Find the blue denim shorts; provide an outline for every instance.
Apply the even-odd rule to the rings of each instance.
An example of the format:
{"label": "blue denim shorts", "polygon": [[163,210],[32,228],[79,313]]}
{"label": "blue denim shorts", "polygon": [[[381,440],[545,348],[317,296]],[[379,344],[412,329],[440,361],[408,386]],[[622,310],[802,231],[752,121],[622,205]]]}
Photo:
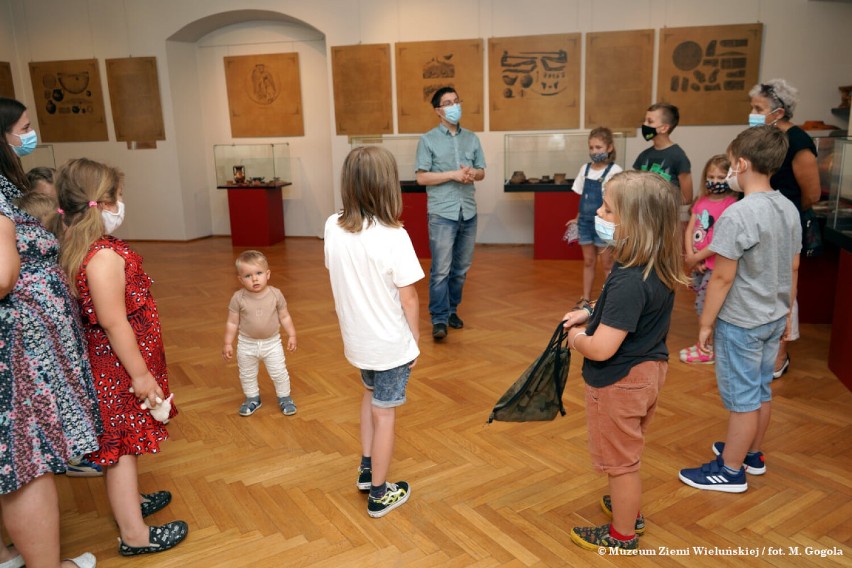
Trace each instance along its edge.
{"label": "blue denim shorts", "polygon": [[717,382],[721,398],[726,409],[733,412],[749,412],[760,409],[761,403],[771,401],[771,384],[775,360],[786,323],[786,317],[751,329],[746,329],[717,319],[714,336],[715,361]]}
{"label": "blue denim shorts", "polygon": [[372,400],[372,406],[384,408],[391,408],[399,406],[406,402],[406,387],[411,371],[411,361],[401,366],[383,371],[361,370],[362,382],[367,389],[373,391]]}
{"label": "blue denim shorts", "polygon": [[602,248],[607,246],[605,242],[598,236],[594,226],[594,217],[587,218],[581,215],[578,219],[578,233],[579,235],[578,244],[583,245],[588,245],[592,244],[597,247]]}

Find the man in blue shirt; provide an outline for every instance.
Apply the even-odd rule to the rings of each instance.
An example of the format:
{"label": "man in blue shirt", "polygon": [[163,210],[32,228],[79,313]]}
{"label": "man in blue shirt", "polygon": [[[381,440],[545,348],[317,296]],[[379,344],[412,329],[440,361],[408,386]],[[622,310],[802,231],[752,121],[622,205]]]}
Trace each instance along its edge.
{"label": "man in blue shirt", "polygon": [[429,306],[433,328],[432,335],[435,340],[442,340],[447,334],[447,327],[462,328],[463,324],[457,313],[467,272],[471,265],[476,236],[477,217],[474,182],[484,179],[485,160],[481,145],[476,135],[460,127],[461,101],[453,87],[444,87],[434,92],[431,103],[441,123],[421,137],[416,151],[416,182],[427,188],[427,202],[432,263],[430,275]]}

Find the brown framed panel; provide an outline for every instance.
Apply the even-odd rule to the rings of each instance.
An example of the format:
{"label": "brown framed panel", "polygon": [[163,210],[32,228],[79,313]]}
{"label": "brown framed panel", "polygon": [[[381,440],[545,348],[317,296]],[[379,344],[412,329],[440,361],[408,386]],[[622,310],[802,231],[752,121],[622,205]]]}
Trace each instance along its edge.
{"label": "brown framed panel", "polygon": [[758,81],[760,64],[763,24],[756,23],[738,25],[665,28],[660,30],[659,71],[658,78],[658,99],[676,105],[680,111],[680,125],[695,125],[745,124],[748,112],[749,104],[748,92]]}
{"label": "brown framed panel", "polygon": [[224,61],[231,133],[234,138],[255,137],[304,136],[304,129],[298,52],[225,57]]}
{"label": "brown framed panel", "polygon": [[650,104],[653,95],[654,29],[612,32],[594,32],[586,34],[585,124],[586,129],[605,125],[615,131],[635,132],[637,127],[642,124],[645,111]]}
{"label": "brown framed panel", "polygon": [[116,137],[116,141],[139,141],[152,142],[156,140],[165,140],[164,124],[157,71],[156,57],[113,58],[105,60],[107,80]]}
{"label": "brown framed panel", "polygon": [[336,130],[338,135],[393,134],[393,123],[390,69],[390,44],[371,44],[369,45],[340,46],[332,47],[332,64]]}
{"label": "brown framed panel", "polygon": [[450,86],[456,90],[463,101],[463,123],[465,128],[476,131],[482,131],[484,127],[484,107],[483,100],[484,90],[483,51],[484,43],[482,39],[415,42],[396,43],[396,76],[398,133],[422,133],[436,126],[437,118],[431,105],[432,96],[440,87]]}
{"label": "brown framed panel", "polygon": [[14,85],[10,62],[0,62],[0,97],[15,99],[15,94]]}
{"label": "brown framed panel", "polygon": [[38,119],[40,139],[44,142],[108,141],[108,137],[103,97],[97,59],[39,62],[30,62],[29,67]]}
{"label": "brown framed panel", "polygon": [[490,130],[535,130],[579,128],[580,61],[580,33],[496,38],[489,38],[489,84]]}

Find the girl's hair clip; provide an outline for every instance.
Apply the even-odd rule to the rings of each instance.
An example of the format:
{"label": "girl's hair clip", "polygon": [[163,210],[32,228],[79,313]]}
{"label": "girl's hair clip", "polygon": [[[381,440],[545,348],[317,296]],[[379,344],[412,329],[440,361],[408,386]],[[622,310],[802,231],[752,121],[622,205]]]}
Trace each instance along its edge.
{"label": "girl's hair clip", "polygon": [[97,206],[97,202],[95,201],[89,201],[88,203],[88,207],[95,207]]}
{"label": "girl's hair clip", "polygon": [[61,208],[57,208],[56,210],[59,215],[64,215],[64,210]]}

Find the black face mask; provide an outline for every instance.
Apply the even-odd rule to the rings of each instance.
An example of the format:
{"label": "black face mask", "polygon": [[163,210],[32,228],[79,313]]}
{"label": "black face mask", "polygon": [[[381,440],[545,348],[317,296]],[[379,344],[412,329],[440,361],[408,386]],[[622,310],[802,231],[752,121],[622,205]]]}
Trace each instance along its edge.
{"label": "black face mask", "polygon": [[652,140],[658,133],[656,128],[643,124],[641,127],[642,135],[645,140],[648,141]]}
{"label": "black face mask", "polygon": [[725,193],[731,190],[731,189],[727,181],[719,182],[714,182],[709,180],[705,180],[705,186],[709,193],[714,194],[720,194]]}

